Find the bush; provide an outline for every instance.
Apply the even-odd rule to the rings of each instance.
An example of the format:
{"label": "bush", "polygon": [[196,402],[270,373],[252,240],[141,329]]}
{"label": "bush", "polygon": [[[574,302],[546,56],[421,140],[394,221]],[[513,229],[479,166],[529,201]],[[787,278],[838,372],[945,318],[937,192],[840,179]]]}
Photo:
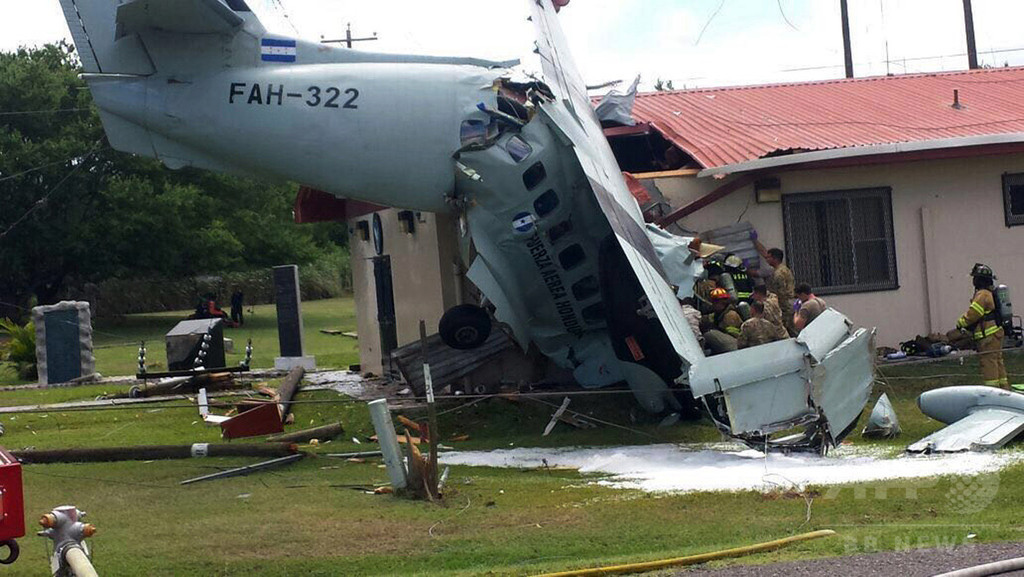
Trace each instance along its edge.
{"label": "bush", "polygon": [[21,379],[32,380],[37,378],[35,331],[34,324],[30,321],[23,326],[19,325],[10,319],[2,319],[0,323],[0,334],[8,337],[6,341],[0,344],[0,361],[8,362],[14,367]]}

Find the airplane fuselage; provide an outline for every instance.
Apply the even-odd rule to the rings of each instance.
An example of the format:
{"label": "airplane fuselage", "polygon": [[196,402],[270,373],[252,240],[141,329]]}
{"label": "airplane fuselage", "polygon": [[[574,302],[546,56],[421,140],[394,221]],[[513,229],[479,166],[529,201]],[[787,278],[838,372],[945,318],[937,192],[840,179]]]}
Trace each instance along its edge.
{"label": "airplane fuselage", "polygon": [[475,107],[480,102],[493,106],[496,97],[491,87],[501,72],[472,66],[437,64],[345,63],[335,64],[286,65],[228,69],[205,75],[95,78],[90,87],[106,122],[110,116],[132,128],[126,135],[110,134],[115,148],[157,157],[173,168],[192,166],[259,175],[298,182],[344,197],[398,207],[437,212],[452,209],[446,199],[454,189],[453,153],[460,147],[459,125],[464,119],[483,115]]}

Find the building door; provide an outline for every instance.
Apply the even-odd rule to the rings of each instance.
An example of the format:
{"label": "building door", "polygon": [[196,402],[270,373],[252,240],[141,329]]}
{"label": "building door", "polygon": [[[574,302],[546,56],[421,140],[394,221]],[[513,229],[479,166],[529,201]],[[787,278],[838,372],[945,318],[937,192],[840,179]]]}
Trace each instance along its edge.
{"label": "building door", "polygon": [[382,358],[382,365],[389,374],[392,372],[391,353],[397,346],[397,328],[393,288],[391,260],[389,254],[372,258],[376,291],[377,314],[380,336],[380,347]]}

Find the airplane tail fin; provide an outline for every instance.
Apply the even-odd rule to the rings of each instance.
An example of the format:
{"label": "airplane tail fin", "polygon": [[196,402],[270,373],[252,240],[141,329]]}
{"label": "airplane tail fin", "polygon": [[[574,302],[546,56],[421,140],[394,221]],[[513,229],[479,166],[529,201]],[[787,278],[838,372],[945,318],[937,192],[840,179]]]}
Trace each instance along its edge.
{"label": "airplane tail fin", "polygon": [[152,58],[154,54],[142,41],[140,33],[157,30],[163,33],[194,35],[222,34],[230,37],[249,19],[256,19],[243,0],[59,0],[80,56],[84,72],[92,74],[147,75],[155,73],[157,67]]}

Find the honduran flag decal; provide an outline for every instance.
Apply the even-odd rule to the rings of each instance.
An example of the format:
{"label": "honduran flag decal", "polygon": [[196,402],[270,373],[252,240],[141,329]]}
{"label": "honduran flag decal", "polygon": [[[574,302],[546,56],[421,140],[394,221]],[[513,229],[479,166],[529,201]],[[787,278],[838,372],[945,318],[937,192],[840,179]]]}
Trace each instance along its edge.
{"label": "honduran flag decal", "polygon": [[278,62],[296,62],[296,40],[269,38],[263,38],[261,42],[261,56],[263,61]]}

